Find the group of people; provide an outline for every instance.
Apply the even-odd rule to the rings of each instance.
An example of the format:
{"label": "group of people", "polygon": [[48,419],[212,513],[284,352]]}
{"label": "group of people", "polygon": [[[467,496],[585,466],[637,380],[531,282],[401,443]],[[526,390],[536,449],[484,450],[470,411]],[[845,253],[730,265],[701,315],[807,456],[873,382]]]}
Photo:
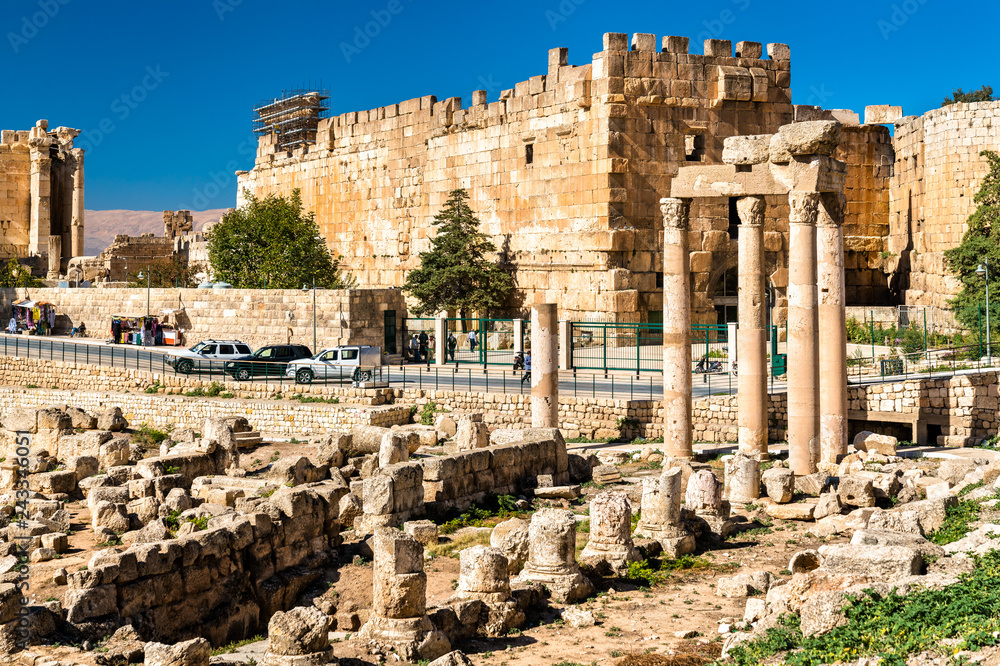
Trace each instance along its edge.
{"label": "group of people", "polygon": [[427,331],[422,331],[418,334],[414,333],[411,337],[408,344],[409,354],[411,362],[419,363],[423,361],[429,363],[430,361],[430,345],[433,344],[434,336],[428,336]]}
{"label": "group of people", "polygon": [[513,371],[524,370],[524,373],[521,379],[522,386],[526,381],[530,382],[531,378],[531,351],[526,352],[528,353],[516,352],[513,367]]}

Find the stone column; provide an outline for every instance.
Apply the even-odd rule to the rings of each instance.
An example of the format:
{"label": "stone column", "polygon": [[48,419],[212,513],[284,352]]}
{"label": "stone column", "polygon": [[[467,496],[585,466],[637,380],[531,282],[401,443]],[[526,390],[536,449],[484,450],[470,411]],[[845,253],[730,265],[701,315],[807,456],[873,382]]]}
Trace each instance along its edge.
{"label": "stone column", "polygon": [[790,212],[789,227],[788,348],[788,436],[790,469],[799,477],[815,472],[819,456],[819,380],[816,237],[816,225],[820,194],[813,192],[792,191],[789,195]]}
{"label": "stone column", "polygon": [[50,235],[48,238],[47,248],[48,256],[48,266],[47,277],[50,279],[56,279],[60,277],[61,273],[62,243],[62,237],[58,235]]}
{"label": "stone column", "polygon": [[553,303],[535,305],[532,309],[531,334],[531,416],[532,428],[558,428],[558,333],[557,305]]}
{"label": "stone column", "polygon": [[696,545],[696,540],[683,526],[681,519],[682,481],[683,472],[680,466],[663,471],[658,478],[648,478],[643,480],[640,520],[636,528],[636,532],[658,541],[663,548],[666,555],[673,558],[694,552]]}
{"label": "stone column", "polygon": [[589,511],[590,521],[589,541],[580,556],[581,561],[599,567],[605,564],[614,571],[620,573],[627,571],[629,563],[642,559],[634,547],[631,535],[631,524],[632,510],[627,496],[624,492],[605,491],[600,493],[592,500]]}
{"label": "stone column", "polygon": [[40,128],[35,128],[29,141],[30,151],[30,189],[29,254],[41,255],[48,252],[48,240],[51,233],[51,159],[48,154],[51,141]]}
{"label": "stone column", "polygon": [[762,460],[768,460],[768,398],[766,380],[766,311],[763,232],[765,201],[762,196],[738,197],[737,206],[740,222],[738,245],[738,308],[739,328],[737,332],[738,366],[738,431],[739,451]]}
{"label": "stone column", "polygon": [[375,531],[373,569],[373,598],[368,622],[361,629],[359,634],[362,638],[393,649],[405,660],[433,659],[451,650],[448,639],[435,630],[426,613],[426,574],[423,567],[423,546],[410,535],[393,528],[380,528]]}
{"label": "stone column", "polygon": [[460,573],[455,597],[462,599],[479,599],[486,602],[499,603],[507,601],[511,594],[508,569],[509,563],[505,555],[497,548],[480,545],[464,549],[460,554]]}
{"label": "stone column", "polygon": [[519,580],[543,583],[550,591],[553,599],[560,603],[570,603],[587,598],[594,590],[593,584],[581,573],[575,557],[576,521],[573,512],[564,509],[542,508],[532,516],[529,527],[529,547],[528,560],[519,576]]}
{"label": "stone column", "polygon": [[845,198],[842,194],[828,193],[821,196],[817,226],[819,353],[820,393],[820,460],[825,463],[837,463],[837,457],[847,453],[848,420],[845,287],[843,221]]}
{"label": "stone column", "polygon": [[663,262],[663,367],[664,452],[671,457],[688,459],[692,458],[692,429],[691,422],[692,380],[690,288],[690,259],[687,239],[690,199],[663,198],[660,203],[664,229]]}
{"label": "stone column", "polygon": [[724,461],[725,487],[726,495],[730,502],[746,503],[754,501],[760,497],[760,473],[758,460],[753,456],[741,451],[732,456],[725,456]]}

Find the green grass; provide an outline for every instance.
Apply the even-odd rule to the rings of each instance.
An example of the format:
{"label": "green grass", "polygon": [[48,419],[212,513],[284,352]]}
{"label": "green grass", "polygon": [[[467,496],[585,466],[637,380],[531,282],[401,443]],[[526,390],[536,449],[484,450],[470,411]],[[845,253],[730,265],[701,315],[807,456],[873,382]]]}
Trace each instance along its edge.
{"label": "green grass", "polygon": [[[1000,643],[994,633],[1000,631],[1000,587],[996,583],[1000,575],[1000,551],[995,550],[976,560],[976,568],[972,573],[961,575],[959,582],[940,590],[918,590],[906,596],[896,594],[850,597],[844,610],[849,622],[825,634],[808,638],[802,637],[797,616],[784,616],[781,626],[768,630],[763,636],[735,648],[730,653],[730,661],[740,666],[756,665],[778,652],[790,650],[783,662],[795,666],[818,666],[839,661],[852,662],[867,656],[880,656],[882,666],[905,666],[908,656],[925,651],[939,651],[943,656],[963,650],[975,650]],[[957,644],[942,649],[943,640],[957,639]]]}
{"label": "green grass", "polygon": [[450,512],[443,516],[443,522],[439,522],[439,533],[444,535],[451,534],[464,527],[478,527],[491,526],[502,520],[514,517],[526,517],[526,512],[518,511],[515,506],[516,498],[509,495],[489,495],[481,505],[474,505],[465,511],[457,514]]}
{"label": "green grass", "polygon": [[316,403],[335,404],[339,404],[340,399],[335,397],[330,398],[315,396],[308,396],[301,394],[296,394],[289,397],[290,400],[294,400],[304,404]]}
{"label": "green grass", "polygon": [[233,642],[227,645],[215,649],[211,651],[211,656],[217,656],[231,653],[247,645],[264,640],[263,635],[257,635],[249,638]]}
{"label": "green grass", "polygon": [[218,381],[212,381],[208,388],[198,387],[183,394],[188,397],[232,397],[232,394],[222,395],[224,387]]}
{"label": "green grass", "polygon": [[654,558],[629,563],[628,571],[623,578],[646,587],[652,587],[665,583],[671,573],[681,571],[705,569],[713,566],[707,559],[689,555],[684,555],[675,559],[667,558],[660,560]]}
{"label": "green grass", "polygon": [[[945,545],[957,541],[962,538],[970,531],[971,523],[977,520],[979,516],[981,503],[989,499],[996,499],[999,495],[977,500],[961,500],[955,505],[947,507],[945,518],[940,528],[926,537],[937,545]],[[957,496],[961,498],[976,489],[982,487],[982,482],[964,487]]]}
{"label": "green grass", "polygon": [[133,434],[132,441],[147,447],[154,446],[159,446],[168,436],[167,432],[150,427],[143,423]]}

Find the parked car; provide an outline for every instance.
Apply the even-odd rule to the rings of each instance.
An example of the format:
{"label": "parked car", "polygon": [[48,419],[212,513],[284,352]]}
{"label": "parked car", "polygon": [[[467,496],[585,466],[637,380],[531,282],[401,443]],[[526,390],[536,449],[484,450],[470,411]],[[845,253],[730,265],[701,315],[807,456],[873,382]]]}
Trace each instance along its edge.
{"label": "parked car", "polygon": [[315,380],[349,379],[365,381],[372,378],[356,376],[364,373],[371,374],[371,368],[380,366],[382,361],[381,347],[371,346],[358,346],[354,345],[325,349],[311,358],[298,360],[288,364],[286,376],[295,378],[296,383],[308,384]]}
{"label": "parked car", "polygon": [[180,373],[189,374],[195,371],[203,372],[220,371],[223,366],[222,362],[244,357],[252,353],[251,347],[239,340],[205,340],[188,349],[170,351],[166,359],[166,363]]}
{"label": "parked car", "polygon": [[258,376],[270,377],[283,376],[289,363],[298,359],[309,358],[312,354],[308,347],[301,345],[269,345],[259,349],[252,354],[226,362],[224,369],[225,373],[240,381],[245,381]]}

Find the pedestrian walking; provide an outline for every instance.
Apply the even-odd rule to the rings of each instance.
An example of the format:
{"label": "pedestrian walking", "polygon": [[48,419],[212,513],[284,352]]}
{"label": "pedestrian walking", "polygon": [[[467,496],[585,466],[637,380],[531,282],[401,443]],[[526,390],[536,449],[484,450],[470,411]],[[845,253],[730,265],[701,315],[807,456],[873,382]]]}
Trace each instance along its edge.
{"label": "pedestrian walking", "polygon": [[468,335],[467,338],[470,348],[470,352],[475,352],[478,342],[475,330],[471,330]]}
{"label": "pedestrian walking", "polygon": [[448,352],[450,356],[450,360],[454,362],[455,360],[455,353],[458,343],[457,338],[452,331],[449,335],[447,342]]}
{"label": "pedestrian walking", "polygon": [[524,365],[525,371],[522,377],[521,382],[522,386],[527,380],[530,386],[531,376],[531,353],[532,352],[528,351],[525,356],[524,361]]}
{"label": "pedestrian walking", "polygon": [[415,362],[419,363],[420,359],[419,354],[419,342],[417,334],[413,334],[408,342],[408,346],[410,354],[410,358],[411,362]]}
{"label": "pedestrian walking", "polygon": [[426,331],[421,331],[418,338],[419,354],[420,359],[424,359],[429,363],[428,345],[429,337]]}

